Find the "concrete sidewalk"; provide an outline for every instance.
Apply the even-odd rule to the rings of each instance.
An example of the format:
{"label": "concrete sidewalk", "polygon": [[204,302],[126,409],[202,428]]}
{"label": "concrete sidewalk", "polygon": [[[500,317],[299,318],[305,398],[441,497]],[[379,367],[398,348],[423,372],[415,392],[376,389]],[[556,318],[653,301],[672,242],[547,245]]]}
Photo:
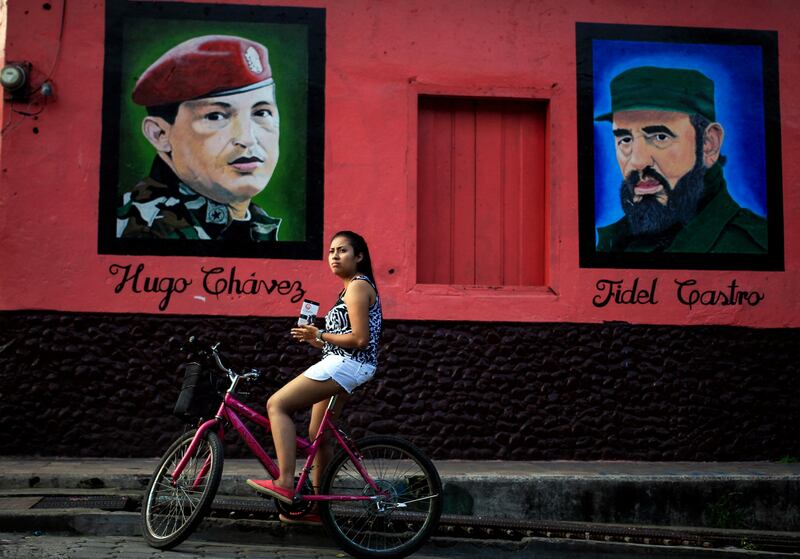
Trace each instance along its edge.
{"label": "concrete sidewalk", "polygon": [[[718,463],[570,462],[436,461],[445,491],[445,514],[528,520],[584,522],[635,525],[726,528],[794,532],[800,532],[800,465],[762,462]],[[0,457],[0,511],[8,499],[35,495],[92,493],[141,495],[156,465],[157,459],[81,459],[25,457]],[[245,481],[248,477],[264,477],[264,471],[255,460],[226,459],[219,495],[253,496]]]}

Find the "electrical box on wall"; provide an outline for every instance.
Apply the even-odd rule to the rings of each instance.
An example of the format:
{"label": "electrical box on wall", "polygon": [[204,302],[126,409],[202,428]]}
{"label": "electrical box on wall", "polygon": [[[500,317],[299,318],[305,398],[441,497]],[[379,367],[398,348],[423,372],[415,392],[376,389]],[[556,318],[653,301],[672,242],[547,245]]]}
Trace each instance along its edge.
{"label": "electrical box on wall", "polygon": [[17,100],[25,100],[31,95],[30,79],[32,66],[30,62],[21,61],[23,62],[10,62],[4,66],[0,74],[0,83],[4,89],[6,94],[6,99]]}

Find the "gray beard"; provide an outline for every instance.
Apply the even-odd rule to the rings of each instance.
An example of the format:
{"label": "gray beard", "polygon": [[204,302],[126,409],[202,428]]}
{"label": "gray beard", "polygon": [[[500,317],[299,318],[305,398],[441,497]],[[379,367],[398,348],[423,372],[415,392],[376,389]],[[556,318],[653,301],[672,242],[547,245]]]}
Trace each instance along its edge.
{"label": "gray beard", "polygon": [[[633,235],[649,235],[661,233],[678,224],[684,226],[695,217],[704,191],[704,177],[707,169],[700,162],[678,181],[674,189],[670,190],[666,179],[650,167],[645,168],[641,174],[634,170],[623,182],[621,188],[621,200],[623,209]],[[640,181],[642,176],[656,178],[662,185],[668,201],[664,206],[657,200],[655,195],[644,195],[639,202],[634,202],[634,187]]]}

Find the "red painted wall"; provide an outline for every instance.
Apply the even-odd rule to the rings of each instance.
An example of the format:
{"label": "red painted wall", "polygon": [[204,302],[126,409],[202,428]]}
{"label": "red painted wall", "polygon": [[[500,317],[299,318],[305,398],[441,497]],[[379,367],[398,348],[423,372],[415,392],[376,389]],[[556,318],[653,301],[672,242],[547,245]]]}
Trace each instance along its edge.
{"label": "red painted wall", "polygon": [[[800,166],[794,155],[800,145],[800,66],[795,62],[800,48],[800,15],[793,3],[780,0],[676,2],[666,12],[661,1],[438,1],[408,0],[396,2],[344,0],[288,2],[282,4],[327,8],[327,37],[325,173],[325,237],[344,227],[361,231],[370,243],[387,318],[551,322],[593,322],[621,320],[639,323],[730,324],[764,327],[800,326],[796,288],[800,266],[800,192],[792,186]],[[587,22],[776,30],[779,38],[785,256],[785,272],[617,270],[581,269],[578,264],[578,199],[575,49],[575,22]],[[0,184],[0,230],[3,264],[0,274],[0,309],[158,313],[163,294],[114,293],[118,278],[108,273],[110,264],[144,264],[148,276],[191,278],[186,292],[173,294],[165,313],[292,316],[299,307],[285,295],[212,296],[202,290],[200,266],[234,267],[243,280],[254,272],[260,279],[300,280],[307,296],[329,305],[338,286],[323,261],[108,256],[97,254],[98,192],[104,52],[104,3],[69,1],[60,47],[58,42],[62,0],[44,1],[5,2],[7,28],[5,60],[29,60],[45,74],[58,59],[52,75],[56,95],[36,119],[19,117],[4,103]],[[417,96],[421,93],[532,98],[548,101],[548,252],[545,288],[417,286],[416,184]],[[687,306],[676,299],[674,280],[696,279],[698,290],[727,290],[730,282],[765,296],[758,305]],[[600,279],[624,280],[625,288],[657,285],[657,304],[592,304]]]}

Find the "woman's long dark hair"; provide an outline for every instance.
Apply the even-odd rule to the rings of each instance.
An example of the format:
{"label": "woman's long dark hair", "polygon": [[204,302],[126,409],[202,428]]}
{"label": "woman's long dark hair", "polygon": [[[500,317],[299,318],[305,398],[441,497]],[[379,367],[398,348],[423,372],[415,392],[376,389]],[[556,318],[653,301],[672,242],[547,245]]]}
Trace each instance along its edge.
{"label": "woman's long dark hair", "polygon": [[363,258],[356,266],[356,271],[369,277],[377,291],[377,284],[374,276],[371,259],[368,247],[366,242],[362,236],[354,232],[348,230],[344,230],[338,232],[331,237],[331,241],[339,237],[343,237],[347,239],[353,248],[355,256],[362,254]]}

